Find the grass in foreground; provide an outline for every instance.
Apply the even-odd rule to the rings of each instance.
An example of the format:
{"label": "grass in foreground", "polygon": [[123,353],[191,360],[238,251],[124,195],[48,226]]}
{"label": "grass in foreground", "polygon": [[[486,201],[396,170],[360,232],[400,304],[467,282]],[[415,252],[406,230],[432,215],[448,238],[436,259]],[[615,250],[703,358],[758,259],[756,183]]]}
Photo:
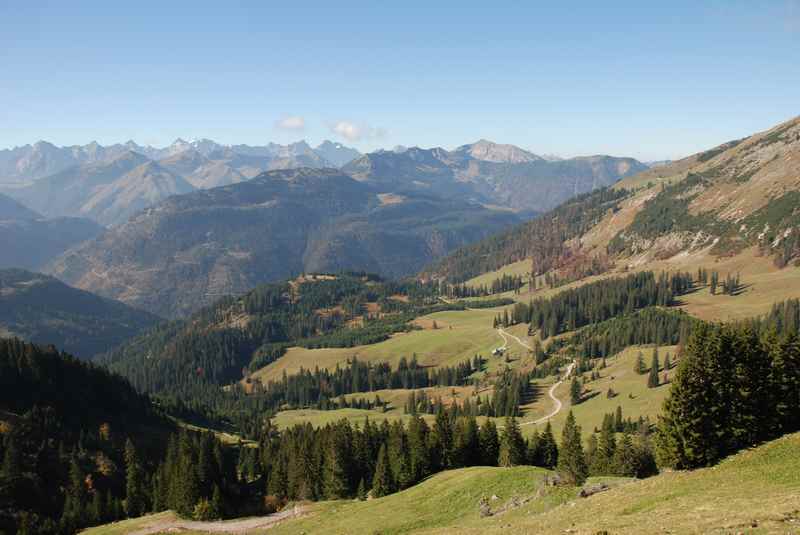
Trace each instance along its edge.
{"label": "grass in foreground", "polygon": [[137,518],[124,520],[86,529],[81,532],[87,535],[121,535],[134,532],[145,529],[149,526],[164,522],[170,522],[178,518],[176,514],[171,511],[162,512]]}
{"label": "grass in foreground", "polygon": [[330,502],[319,504],[311,517],[287,522],[275,529],[274,534],[384,534],[418,533],[433,534],[458,533],[487,535],[496,533],[593,534],[606,530],[614,534],[668,533],[679,534],[704,533],[800,533],[800,455],[800,434],[794,434],[731,457],[715,467],[688,472],[669,472],[649,479],[622,484],[589,498],[577,498],[575,488],[548,489],[544,495],[496,516],[481,519],[476,507],[481,496],[500,496],[491,506],[496,510],[512,497],[535,496],[544,471],[536,468],[473,468],[442,473],[402,493],[367,502]]}
{"label": "grass in foreground", "polygon": [[[307,518],[285,523],[273,530],[273,534],[375,534],[388,535],[414,532],[435,528],[443,528],[450,530],[468,523],[481,522],[478,505],[481,498],[499,497],[489,503],[495,511],[513,498],[534,495],[542,485],[542,480],[548,471],[532,467],[500,468],[474,467],[440,473],[405,491],[382,498],[364,502],[348,501],[326,502],[317,505],[313,514]],[[552,507],[564,501],[565,497],[574,494],[574,489],[565,489],[539,501],[538,506],[542,508]]]}
{"label": "grass in foreground", "polygon": [[[548,471],[532,467],[499,468],[475,467],[440,473],[409,489],[383,498],[362,502],[347,500],[312,504],[309,516],[288,520],[269,530],[269,534],[282,535],[294,534],[337,535],[463,534],[486,535],[511,533],[591,535],[605,531],[614,535],[662,533],[682,534],[711,533],[783,534],[800,532],[800,432],[733,456],[714,467],[688,472],[669,472],[642,481],[605,478],[601,480],[611,484],[612,489],[586,498],[578,498],[576,487],[544,487],[541,482]],[[93,528],[86,531],[89,535],[122,535],[174,519],[171,511]],[[487,497],[494,516],[482,518],[478,510],[478,502]],[[220,531],[220,523],[209,523],[208,529],[186,533],[206,533]]]}
{"label": "grass in foreground", "polygon": [[[676,534],[715,533],[782,534],[800,532],[800,455],[800,434],[793,434],[729,458],[715,467],[688,472],[672,472],[622,486],[586,499],[576,499],[574,504],[556,508],[539,516],[527,507],[512,512],[505,518],[492,519],[484,525],[459,528],[459,533],[489,534],[498,533],[559,533],[592,534],[604,531],[615,534],[669,533]],[[433,529],[421,533],[446,533],[446,530]]]}

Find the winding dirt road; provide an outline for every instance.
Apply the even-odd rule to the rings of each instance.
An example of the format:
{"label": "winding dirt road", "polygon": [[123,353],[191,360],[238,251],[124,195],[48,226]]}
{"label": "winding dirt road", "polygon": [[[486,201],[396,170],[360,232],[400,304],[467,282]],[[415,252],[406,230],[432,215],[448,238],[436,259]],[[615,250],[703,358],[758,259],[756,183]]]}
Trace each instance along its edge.
{"label": "winding dirt road", "polygon": [[516,341],[521,345],[529,350],[533,351],[532,347],[518,337],[510,333],[505,331],[501,328],[498,328],[497,330],[499,334],[503,339],[506,347],[508,343],[507,336],[512,338]]}
{"label": "winding dirt road", "polygon": [[536,425],[545,422],[556,415],[561,411],[563,404],[555,395],[554,393],[557,387],[564,382],[564,381],[570,374],[575,365],[574,360],[567,368],[567,369],[563,376],[557,382],[552,385],[548,391],[548,395],[555,404],[554,409],[547,415],[535,420],[521,423],[520,426],[529,425]]}
{"label": "winding dirt road", "polygon": [[206,522],[186,520],[177,518],[167,519],[159,519],[145,525],[140,529],[130,532],[130,535],[151,535],[162,532],[187,530],[211,533],[243,533],[255,530],[263,530],[271,528],[283,521],[301,516],[308,510],[305,506],[295,506],[270,515],[225,521],[212,521]]}

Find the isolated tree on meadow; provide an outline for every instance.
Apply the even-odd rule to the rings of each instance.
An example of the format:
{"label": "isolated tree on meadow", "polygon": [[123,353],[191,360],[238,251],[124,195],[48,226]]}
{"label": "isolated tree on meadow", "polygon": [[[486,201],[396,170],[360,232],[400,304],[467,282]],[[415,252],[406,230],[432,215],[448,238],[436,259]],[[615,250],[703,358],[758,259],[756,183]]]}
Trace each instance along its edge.
{"label": "isolated tree on meadow", "polygon": [[572,405],[576,405],[580,403],[581,399],[581,392],[582,388],[580,382],[577,377],[573,377],[570,387],[570,396]]}
{"label": "isolated tree on meadow", "polygon": [[636,374],[643,375],[646,369],[642,352],[640,350],[637,355],[634,365],[634,370]]}
{"label": "isolated tree on meadow", "polygon": [[659,367],[658,354],[654,351],[648,378],[647,384],[648,388],[654,388],[659,386],[660,382],[658,372],[659,374]]}

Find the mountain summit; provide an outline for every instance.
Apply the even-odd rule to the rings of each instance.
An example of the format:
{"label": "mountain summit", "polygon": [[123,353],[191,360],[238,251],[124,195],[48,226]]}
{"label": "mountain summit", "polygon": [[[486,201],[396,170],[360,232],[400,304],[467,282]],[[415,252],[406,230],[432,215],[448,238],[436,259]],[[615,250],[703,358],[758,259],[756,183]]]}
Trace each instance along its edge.
{"label": "mountain summit", "polygon": [[498,163],[507,163],[514,164],[531,162],[544,160],[541,157],[510,144],[498,144],[484,139],[474,142],[476,143],[460,146],[453,152],[465,154],[474,159],[479,160]]}

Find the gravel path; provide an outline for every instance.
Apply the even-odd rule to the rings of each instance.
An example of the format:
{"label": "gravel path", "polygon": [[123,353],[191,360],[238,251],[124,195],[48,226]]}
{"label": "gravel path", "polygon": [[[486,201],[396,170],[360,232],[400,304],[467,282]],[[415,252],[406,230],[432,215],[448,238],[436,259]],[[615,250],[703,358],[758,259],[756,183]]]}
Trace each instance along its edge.
{"label": "gravel path", "polygon": [[532,421],[521,423],[520,426],[529,425],[535,425],[543,423],[556,415],[561,411],[563,404],[554,394],[555,390],[570,374],[576,363],[572,362],[567,368],[566,372],[559,381],[552,385],[548,391],[548,395],[553,401],[555,405],[553,410],[547,415]]}
{"label": "gravel path", "polygon": [[255,530],[262,530],[267,529],[285,520],[301,516],[308,510],[304,506],[295,506],[286,510],[271,515],[224,521],[214,521],[206,522],[178,519],[156,520],[135,531],[130,532],[130,535],[151,535],[156,533],[188,530],[212,533],[243,533]]}

